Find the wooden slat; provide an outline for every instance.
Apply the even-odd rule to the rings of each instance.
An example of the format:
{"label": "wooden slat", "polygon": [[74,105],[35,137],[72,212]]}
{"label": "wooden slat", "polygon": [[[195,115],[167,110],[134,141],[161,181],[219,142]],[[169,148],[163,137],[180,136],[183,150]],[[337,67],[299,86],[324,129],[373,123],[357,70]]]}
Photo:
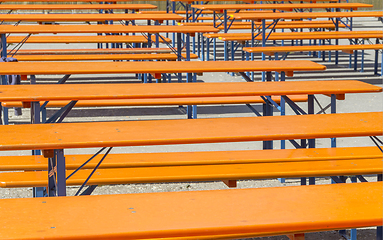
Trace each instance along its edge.
{"label": "wooden slat", "polygon": [[[121,106],[147,106],[170,105],[199,105],[222,104],[235,104],[258,103],[264,103],[264,100],[259,96],[245,96],[243,97],[212,97],[178,98],[166,98],[144,99],[128,99],[106,100],[81,100],[76,103],[75,107],[98,107]],[[70,102],[66,101],[49,101],[46,107],[61,107],[65,106]],[[295,102],[307,102],[307,95],[293,95],[288,97]],[[2,106],[9,107],[27,107],[21,102],[1,102]],[[276,103],[280,102],[280,96],[272,96],[272,98]],[[44,104],[44,102],[40,102],[40,105]]]}
{"label": "wooden slat", "polygon": [[250,52],[268,52],[272,53],[279,52],[285,52],[306,51],[316,51],[337,50],[341,51],[344,50],[378,50],[383,48],[383,44],[367,44],[359,45],[361,44],[358,44],[354,45],[322,45],[300,46],[292,46],[284,47],[286,46],[266,47],[247,47],[243,48],[243,51]]}
{"label": "wooden slat", "polygon": [[217,32],[220,30],[210,26],[187,26],[155,25],[135,26],[113,25],[20,25],[16,26],[10,25],[0,25],[0,34],[13,33],[40,34],[38,33],[143,33],[164,33],[169,32],[176,33]]}
{"label": "wooden slat", "polygon": [[[236,164],[202,165],[180,166],[150,167],[120,168],[97,169],[94,174],[87,183],[87,185],[133,184],[142,183],[186,182],[195,181],[216,181],[237,179],[238,180],[259,179],[282,178],[316,177],[333,176],[381,174],[383,170],[383,162],[382,158],[375,158],[373,159],[314,161],[280,162]],[[48,184],[48,175],[47,171],[30,171],[26,172],[0,172],[0,187],[4,188],[27,187],[46,187]],[[66,185],[82,185],[94,169],[87,169],[81,170],[66,180]],[[68,171],[66,173],[68,177],[73,171]]]}
{"label": "wooden slat", "polygon": [[[18,50],[15,56],[16,57],[19,55],[28,55],[57,54],[55,55],[64,54],[111,54],[144,53],[170,53],[174,52],[171,49],[167,48],[114,48],[110,48],[108,49],[22,49]],[[10,54],[9,51],[8,54]]]}
{"label": "wooden slat", "polygon": [[156,9],[157,6],[150,4],[0,4],[0,10],[65,10],[80,9],[84,10],[86,9],[90,10],[91,9],[128,9],[132,10],[145,9]]}
{"label": "wooden slat", "polygon": [[[164,53],[160,54],[88,54],[62,55],[24,55],[16,56],[17,61],[82,61],[103,60],[136,60],[140,61],[151,60],[177,60],[178,56],[173,53]],[[195,54],[190,54],[190,59],[196,59],[199,57]],[[186,53],[181,55],[186,58]]]}
{"label": "wooden slat", "polygon": [[[289,34],[283,35],[272,35],[266,40],[300,40],[321,39],[361,39],[376,38],[383,39],[383,35],[378,33],[377,34],[371,33],[373,34],[362,34],[356,35],[348,34],[326,35],[318,34],[318,32],[316,36],[310,34],[306,35],[287,35]],[[219,37],[220,40],[225,41],[247,41],[251,40],[251,36],[247,37]],[[262,37],[256,37],[257,38],[254,39],[262,41]]]}
{"label": "wooden slat", "polygon": [[[343,35],[355,36],[374,35],[382,35],[383,31],[379,30],[373,31],[338,31],[320,32],[320,35],[326,36]],[[306,36],[304,35],[311,36],[318,36],[318,32],[275,32],[277,33],[272,33],[271,32],[270,37],[274,37],[293,36]],[[207,33],[203,35],[208,38],[227,37],[251,37],[251,33]]]}
{"label": "wooden slat", "polygon": [[[347,148],[291,149],[275,150],[255,150],[231,151],[184,152],[145,153],[109,154],[100,166],[99,169],[108,168],[149,167],[172,166],[203,165],[230,164],[261,163],[270,163],[322,161],[333,161],[352,160],[357,162],[362,159],[382,159],[382,152],[376,147],[349,147]],[[48,160],[42,156],[38,155],[32,156],[0,156],[0,171],[37,170],[47,170]],[[87,154],[78,154],[76,155],[66,155],[66,169],[72,170],[77,168],[93,155]],[[102,155],[101,155],[83,167],[83,169],[93,169],[97,164]]]}
{"label": "wooden slat", "polygon": [[299,4],[225,4],[203,5],[192,5],[191,7],[196,9],[203,10],[208,10],[217,11],[239,9],[271,9],[288,10],[292,11],[294,9],[321,9],[332,8],[351,9],[355,10],[359,8],[370,8],[374,6],[370,4],[358,3],[306,3],[302,4],[303,3]]}
{"label": "wooden slat", "polygon": [[51,62],[10,62],[0,65],[0,74],[5,75],[11,74],[30,75],[36,75],[40,74],[44,75],[59,74],[87,74],[130,73],[136,74],[137,73],[198,73],[209,72],[236,72],[259,71],[284,71],[288,72],[301,71],[317,71],[324,70],[327,68],[323,65],[306,60],[288,61],[193,61],[189,62],[185,61],[169,62],[98,62],[97,64],[90,62],[83,62],[79,63],[71,62],[65,62],[58,64]]}
{"label": "wooden slat", "polygon": [[[142,35],[136,36],[59,36],[31,36],[27,38],[23,36],[11,36],[7,37],[7,43],[18,43],[22,42],[27,43],[148,43],[148,38]],[[171,39],[167,38],[163,39],[159,38],[159,42],[163,43],[164,42],[171,42]],[[156,36],[151,36],[152,41],[156,41]]]}
{"label": "wooden slat", "polygon": [[295,139],[370,136],[383,135],[383,112],[373,112],[371,113],[348,113],[317,115],[287,116],[255,117],[200,119],[162,120],[140,121],[105,122],[73,123],[22,125],[6,125],[0,126],[1,141],[0,150],[19,150],[52,149],[106,147],[156,145],[185,144],[226,142],[263,141]]}
{"label": "wooden slat", "polygon": [[270,14],[256,13],[258,14],[242,12],[231,14],[230,17],[237,19],[257,20],[268,19],[300,19],[299,16],[302,16],[302,18],[309,18],[313,19],[318,18],[333,18],[356,17],[379,17],[383,16],[383,11],[375,11],[367,12],[357,11],[353,12],[349,11],[347,12],[298,12],[300,13],[295,12],[291,12],[275,13]]}
{"label": "wooden slat", "polygon": [[[0,101],[21,101],[25,102],[36,101],[65,100],[90,100],[113,99],[143,99],[166,98],[185,98],[208,97],[262,96],[277,95],[328,94],[364,93],[371,92],[381,92],[383,88],[359,81],[351,80],[335,81],[297,81],[275,82],[245,82],[211,83],[170,83],[165,85],[143,84],[110,84],[106,85],[94,84],[70,84],[54,85],[50,84],[38,85],[6,85],[0,86]],[[153,62],[141,62],[148,65]],[[186,62],[168,62],[172,64]],[[204,62],[189,62],[192,63],[206,63]],[[24,64],[22,62],[14,64]],[[282,63],[289,61],[280,61]],[[7,63],[3,65],[13,64]]]}
{"label": "wooden slat", "polygon": [[[119,21],[130,20],[128,21],[141,20],[151,20],[156,21],[173,20],[180,21],[185,18],[181,16],[176,14],[169,13],[171,14],[121,14],[117,13],[111,14],[76,14],[71,13],[67,14],[0,14],[0,21],[6,21],[4,22],[13,21],[43,22],[58,21],[70,22],[73,21],[104,21],[108,20]],[[74,5],[74,9],[77,5]],[[92,6],[91,4],[86,6]]]}
{"label": "wooden slat", "polygon": [[[296,233],[375,226],[381,225],[383,208],[382,195],[383,186],[381,182],[372,183],[335,184],[327,185],[283,187],[279,188],[235,189],[206,191],[128,194],[70,197],[11,199],[1,199],[0,204],[0,223],[3,228],[0,234],[1,239],[99,239],[103,238],[112,239],[141,239],[158,238],[211,239],[217,236],[235,238],[289,234]],[[281,199],[274,196],[283,196],[283,204],[280,203]]]}

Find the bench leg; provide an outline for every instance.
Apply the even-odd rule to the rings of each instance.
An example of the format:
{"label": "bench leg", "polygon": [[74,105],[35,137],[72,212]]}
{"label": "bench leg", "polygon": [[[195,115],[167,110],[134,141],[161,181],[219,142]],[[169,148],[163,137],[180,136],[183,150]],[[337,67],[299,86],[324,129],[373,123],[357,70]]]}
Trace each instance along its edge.
{"label": "bench leg", "polygon": [[[263,104],[263,116],[273,116],[273,108],[272,104],[268,101]],[[273,141],[264,141],[263,144],[263,149],[273,149]],[[272,75],[271,71],[266,73],[267,81],[271,81]]]}
{"label": "bench leg", "polygon": [[66,196],[66,177],[65,162],[64,151],[61,149],[57,149],[59,150],[54,150],[54,152],[53,156],[49,158],[48,165],[48,196]]}

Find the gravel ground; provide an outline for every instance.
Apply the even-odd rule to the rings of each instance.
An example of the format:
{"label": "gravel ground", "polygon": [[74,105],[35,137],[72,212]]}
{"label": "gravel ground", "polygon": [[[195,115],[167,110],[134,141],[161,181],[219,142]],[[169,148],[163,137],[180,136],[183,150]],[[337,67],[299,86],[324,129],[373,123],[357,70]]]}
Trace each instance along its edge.
{"label": "gravel ground", "polygon": [[[171,106],[169,107],[132,107],[98,108],[74,109],[67,118],[66,122],[87,121],[141,120],[154,119],[180,119],[185,118],[185,109]],[[337,67],[333,62],[323,62],[319,59],[310,57],[297,53],[292,55],[288,59],[309,59],[327,66],[327,70],[323,72],[301,72],[286,80],[330,80],[334,79],[359,80],[382,86],[382,78],[378,76],[373,76],[373,51],[366,51],[365,72],[356,72],[348,68],[348,55],[340,53],[340,63]],[[184,183],[140,184],[105,186],[98,187],[93,194],[115,194],[151,192],[185,191],[219,189],[227,188],[222,182],[190,182]],[[261,142],[248,142],[246,143],[202,144],[197,144],[185,146],[160,146],[115,148],[112,152],[158,152],[181,151],[198,151],[248,149],[261,149]],[[337,107],[338,112],[382,111],[383,107],[382,93],[377,94],[348,94],[345,101],[339,101]],[[252,112],[245,106],[239,105],[216,105],[198,107],[199,118],[220,117],[253,116]],[[300,179],[287,179],[285,183],[280,183],[278,180],[257,180],[239,181],[238,188],[252,188],[299,185]],[[231,76],[225,73],[208,73],[198,77],[199,81],[244,81],[238,76]],[[31,189],[0,189],[0,198],[15,198],[32,197]],[[367,28],[372,29],[382,29],[382,23],[375,18],[363,18],[354,23],[354,27],[359,30]],[[355,138],[351,139],[338,139],[338,146],[370,146],[374,144],[367,138]],[[306,239],[311,240],[327,239],[332,240],[344,239],[335,231],[307,234]],[[107,82],[111,81],[103,76],[73,76],[69,82]],[[14,116],[11,109],[10,124],[29,123],[29,112],[24,109],[22,116]],[[363,229],[358,231],[358,239],[367,240],[375,238],[375,229]],[[129,75],[113,76],[119,82],[135,82],[133,76]],[[74,153],[93,153],[95,149],[72,149],[66,151],[67,154]],[[317,147],[329,147],[329,139],[321,139],[316,141]],[[59,78],[39,76],[39,83],[55,81]],[[30,154],[29,150],[21,152],[0,152],[1,155],[15,155]],[[328,104],[330,98],[323,96],[317,97],[323,106]],[[255,238],[276,240],[289,239],[285,236]],[[331,181],[327,178],[317,178],[317,184],[327,184]],[[77,191],[77,187],[68,187],[68,195],[72,195]],[[68,47],[68,45],[58,46],[45,46],[43,48],[53,48]],[[41,45],[32,45],[27,48],[41,48]],[[299,105],[304,109],[307,104],[301,102]],[[50,109],[47,114],[52,114],[55,109]],[[275,141],[275,148],[279,148],[279,143]],[[375,177],[368,177],[370,181],[375,181]],[[284,196],[280,196],[282,205]],[[91,46],[81,46],[87,49]],[[255,77],[260,80],[260,74]]]}

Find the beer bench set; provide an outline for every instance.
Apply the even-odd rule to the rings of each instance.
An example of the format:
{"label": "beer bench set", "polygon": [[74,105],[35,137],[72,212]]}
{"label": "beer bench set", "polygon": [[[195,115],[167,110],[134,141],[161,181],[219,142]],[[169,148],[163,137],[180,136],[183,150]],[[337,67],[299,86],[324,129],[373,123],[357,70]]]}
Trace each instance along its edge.
{"label": "beer bench set", "polygon": [[[309,53],[319,51],[318,57],[325,59],[325,51],[329,51],[329,60],[331,60],[331,50],[335,51],[335,64],[338,64],[338,50],[350,50],[350,69],[351,67],[351,57],[354,53],[354,70],[357,70],[357,51],[362,50],[361,65],[361,71],[364,71],[364,50],[375,49],[375,55],[374,74],[378,74],[378,54],[382,47],[379,43],[382,39],[382,32],[355,31],[351,32],[345,31],[339,31],[339,27],[343,27],[345,22],[340,18],[367,17],[378,17],[383,16],[383,12],[379,11],[375,12],[329,12],[291,13],[276,13],[272,14],[256,13],[236,13],[231,15],[233,20],[251,20],[250,25],[242,25],[251,30],[251,33],[227,33],[203,34],[207,38],[206,49],[206,58],[209,59],[209,47],[212,39],[214,52],[216,45],[216,38],[224,41],[225,51],[224,57],[227,61],[230,52],[232,61],[236,50],[240,47],[246,52],[251,48],[250,53],[262,53],[262,59],[266,59],[266,54],[271,52],[275,53],[282,52],[309,51]],[[279,24],[281,19],[307,18],[311,19],[321,17],[334,18],[333,22],[335,31],[324,32],[322,27],[322,32],[304,32],[301,27],[301,32],[295,31],[291,32],[275,33],[275,29],[284,28],[284,26]],[[283,46],[266,46],[267,39],[275,44],[279,39]],[[349,39],[351,45],[339,45],[339,39]],[[374,44],[365,44],[365,39],[376,39]],[[309,40],[309,45],[303,45],[303,40]],[[266,19],[274,19],[274,22],[265,22]],[[287,40],[291,40],[291,46],[286,45]],[[352,18],[348,27],[352,30]],[[293,22],[316,22],[314,21],[290,21]],[[227,46],[227,42],[231,42],[230,49]],[[311,24],[306,24],[306,28],[310,28]],[[288,54],[284,54],[282,59],[286,58]],[[246,54],[246,59],[250,58],[249,54]],[[331,42],[331,39],[335,41],[334,46]],[[295,29],[300,29],[298,24]],[[276,53],[276,59],[280,59]],[[270,32],[266,32],[268,28]],[[244,53],[241,58],[244,58]]]}
{"label": "beer bench set", "polygon": [[[383,114],[378,112],[309,115],[166,120],[111,122],[63,123],[0,126],[2,138],[1,150],[43,150],[43,156],[23,157],[17,156],[0,159],[3,171],[25,170],[25,172],[0,172],[0,187],[35,187],[48,186],[47,195],[52,196],[66,196],[66,185],[90,185],[81,195],[89,195],[97,185],[133,183],[222,180],[229,186],[234,187],[239,179],[260,179],[280,177],[332,176],[357,175],[361,181],[365,181],[361,174],[378,174],[378,180],[382,180],[382,153],[377,147],[271,150],[123,154],[108,154],[113,146],[131,146],[282,140],[347,137],[358,136],[381,136],[383,131]],[[382,221],[381,182],[361,183],[257,189],[191,192],[98,196],[82,196],[78,202],[72,197],[27,199],[3,199],[0,203],[3,229],[0,234],[3,239],[30,238],[62,239],[71,237],[78,239],[92,238],[125,239],[154,238],[185,238],[192,239],[231,238],[288,234],[298,238],[305,232],[373,226],[379,226]],[[161,98],[186,98],[236,96],[290,95],[303,94],[329,94],[341,98],[346,93],[380,92],[381,88],[357,81],[302,81],[298,82],[146,84],[113,84],[103,85],[95,84],[33,85],[1,86],[0,101],[20,101],[34,105],[40,101],[55,100],[150,99]],[[84,161],[95,159],[96,155],[70,155],[65,157],[63,149],[89,147],[109,148],[99,161],[79,169]],[[73,211],[77,208],[91,212],[91,219],[80,217],[75,213],[59,221],[64,205],[67,211]],[[96,222],[107,219],[115,211],[120,211],[104,227],[98,226]],[[48,205],[52,212],[48,218],[41,217],[41,213],[48,211]],[[284,196],[285,204],[277,203],[275,196]],[[337,182],[345,182],[343,177],[332,177]],[[15,230],[26,225],[27,221],[34,222],[20,231]],[[257,201],[252,196],[264,197]],[[161,225],[156,216],[162,216]],[[70,225],[78,222],[76,229]],[[99,211],[90,211],[96,206]],[[138,224],[134,228],[130,224]]]}
{"label": "beer bench set", "polygon": [[[325,71],[325,66],[309,61],[191,61],[189,37],[196,33],[213,33],[219,30],[210,26],[130,26],[100,25],[95,26],[35,25],[1,26],[0,31],[3,49],[2,56],[8,57],[6,33],[133,33],[146,32],[150,34],[177,32],[177,47],[173,49],[149,48],[75,50],[18,50],[14,56],[21,61],[0,63],[0,76],[13,75],[29,76],[31,84],[0,86],[0,101],[4,107],[4,123],[7,123],[7,107],[20,107],[31,108],[31,124],[11,125],[0,125],[0,151],[32,150],[33,156],[0,156],[0,188],[33,187],[33,199],[0,199],[0,239],[228,239],[280,235],[286,235],[291,239],[304,239],[304,233],[378,226],[377,239],[382,239],[383,205],[382,163],[383,155],[379,137],[383,135],[383,112],[336,113],[336,100],[345,100],[345,94],[382,93],[382,88],[364,82],[349,80],[337,81],[272,81],[272,72],[278,72],[283,80],[285,75],[292,76],[295,71]],[[237,187],[237,180],[281,178],[286,177],[301,178],[302,185],[307,185],[305,177],[309,177],[309,186],[249,189],[234,189],[169,193],[148,193],[90,196],[97,186],[116,184],[206,181],[222,181],[230,188]],[[102,122],[61,123],[73,107],[106,106],[131,106],[188,105],[188,119]],[[58,83],[64,83],[72,74],[149,74],[163,84],[36,84],[36,75],[60,75],[65,75]],[[168,145],[182,146],[192,144],[248,142],[263,141],[263,150],[247,150],[217,151],[214,147],[205,152],[123,153],[110,153],[114,147]],[[233,104],[246,103],[257,116],[247,117],[197,119],[196,105],[211,104]],[[72,62],[73,58],[92,60],[102,51],[118,56],[115,60],[134,60],[141,56],[164,55],[176,50],[177,61],[184,57],[187,61],[109,62]],[[238,72],[248,82],[197,83],[195,75],[207,72]],[[336,147],[336,137],[370,137],[376,147]],[[330,104],[315,114],[314,103],[318,101],[315,95],[329,96]],[[64,154],[65,149],[78,149],[82,148],[102,148],[94,154]],[[266,82],[253,82],[246,72],[266,71]],[[62,107],[59,111],[47,120],[39,112],[47,106]],[[331,138],[331,148],[315,148],[315,139]],[[316,177],[329,176],[335,184],[313,186]],[[295,149],[273,149],[273,141],[281,141],[281,147],[285,148],[285,141],[291,142]],[[67,196],[66,186],[80,186],[75,196]],[[250,103],[263,103],[263,114],[251,107]],[[285,105],[289,105],[296,115],[285,116]],[[377,175],[377,182],[368,182],[363,175]],[[170,83],[169,74],[177,74],[179,83]],[[303,110],[296,102],[307,101],[307,110]],[[186,73],[186,83],[181,83],[179,76]],[[181,44],[181,34],[185,34],[185,48]],[[273,116],[274,108],[279,110],[282,116]],[[328,108],[332,114],[321,114]],[[67,62],[54,63],[58,60],[72,60]],[[345,183],[349,175],[352,183]],[[351,237],[356,237],[354,230]]]}

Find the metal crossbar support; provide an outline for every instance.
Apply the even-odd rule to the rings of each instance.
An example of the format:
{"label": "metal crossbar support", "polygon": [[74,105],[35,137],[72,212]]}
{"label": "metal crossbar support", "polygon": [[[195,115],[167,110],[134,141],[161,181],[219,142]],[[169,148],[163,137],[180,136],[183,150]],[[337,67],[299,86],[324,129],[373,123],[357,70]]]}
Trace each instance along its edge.
{"label": "metal crossbar support", "polygon": [[75,195],[76,196],[78,196],[79,195],[81,191],[88,182],[91,177],[92,177],[94,173],[99,167],[103,161],[107,156],[113,148],[114,147],[110,147],[99,162],[96,166],[92,171],[85,181],[82,185],[78,190]]}
{"label": "metal crossbar support", "polygon": [[98,185],[92,185],[90,186],[79,195],[91,195]]}
{"label": "metal crossbar support", "polygon": [[307,113],[302,109],[294,102],[288,97],[286,95],[282,95],[282,99],[283,97],[285,101],[292,109],[297,115],[306,115]]}

